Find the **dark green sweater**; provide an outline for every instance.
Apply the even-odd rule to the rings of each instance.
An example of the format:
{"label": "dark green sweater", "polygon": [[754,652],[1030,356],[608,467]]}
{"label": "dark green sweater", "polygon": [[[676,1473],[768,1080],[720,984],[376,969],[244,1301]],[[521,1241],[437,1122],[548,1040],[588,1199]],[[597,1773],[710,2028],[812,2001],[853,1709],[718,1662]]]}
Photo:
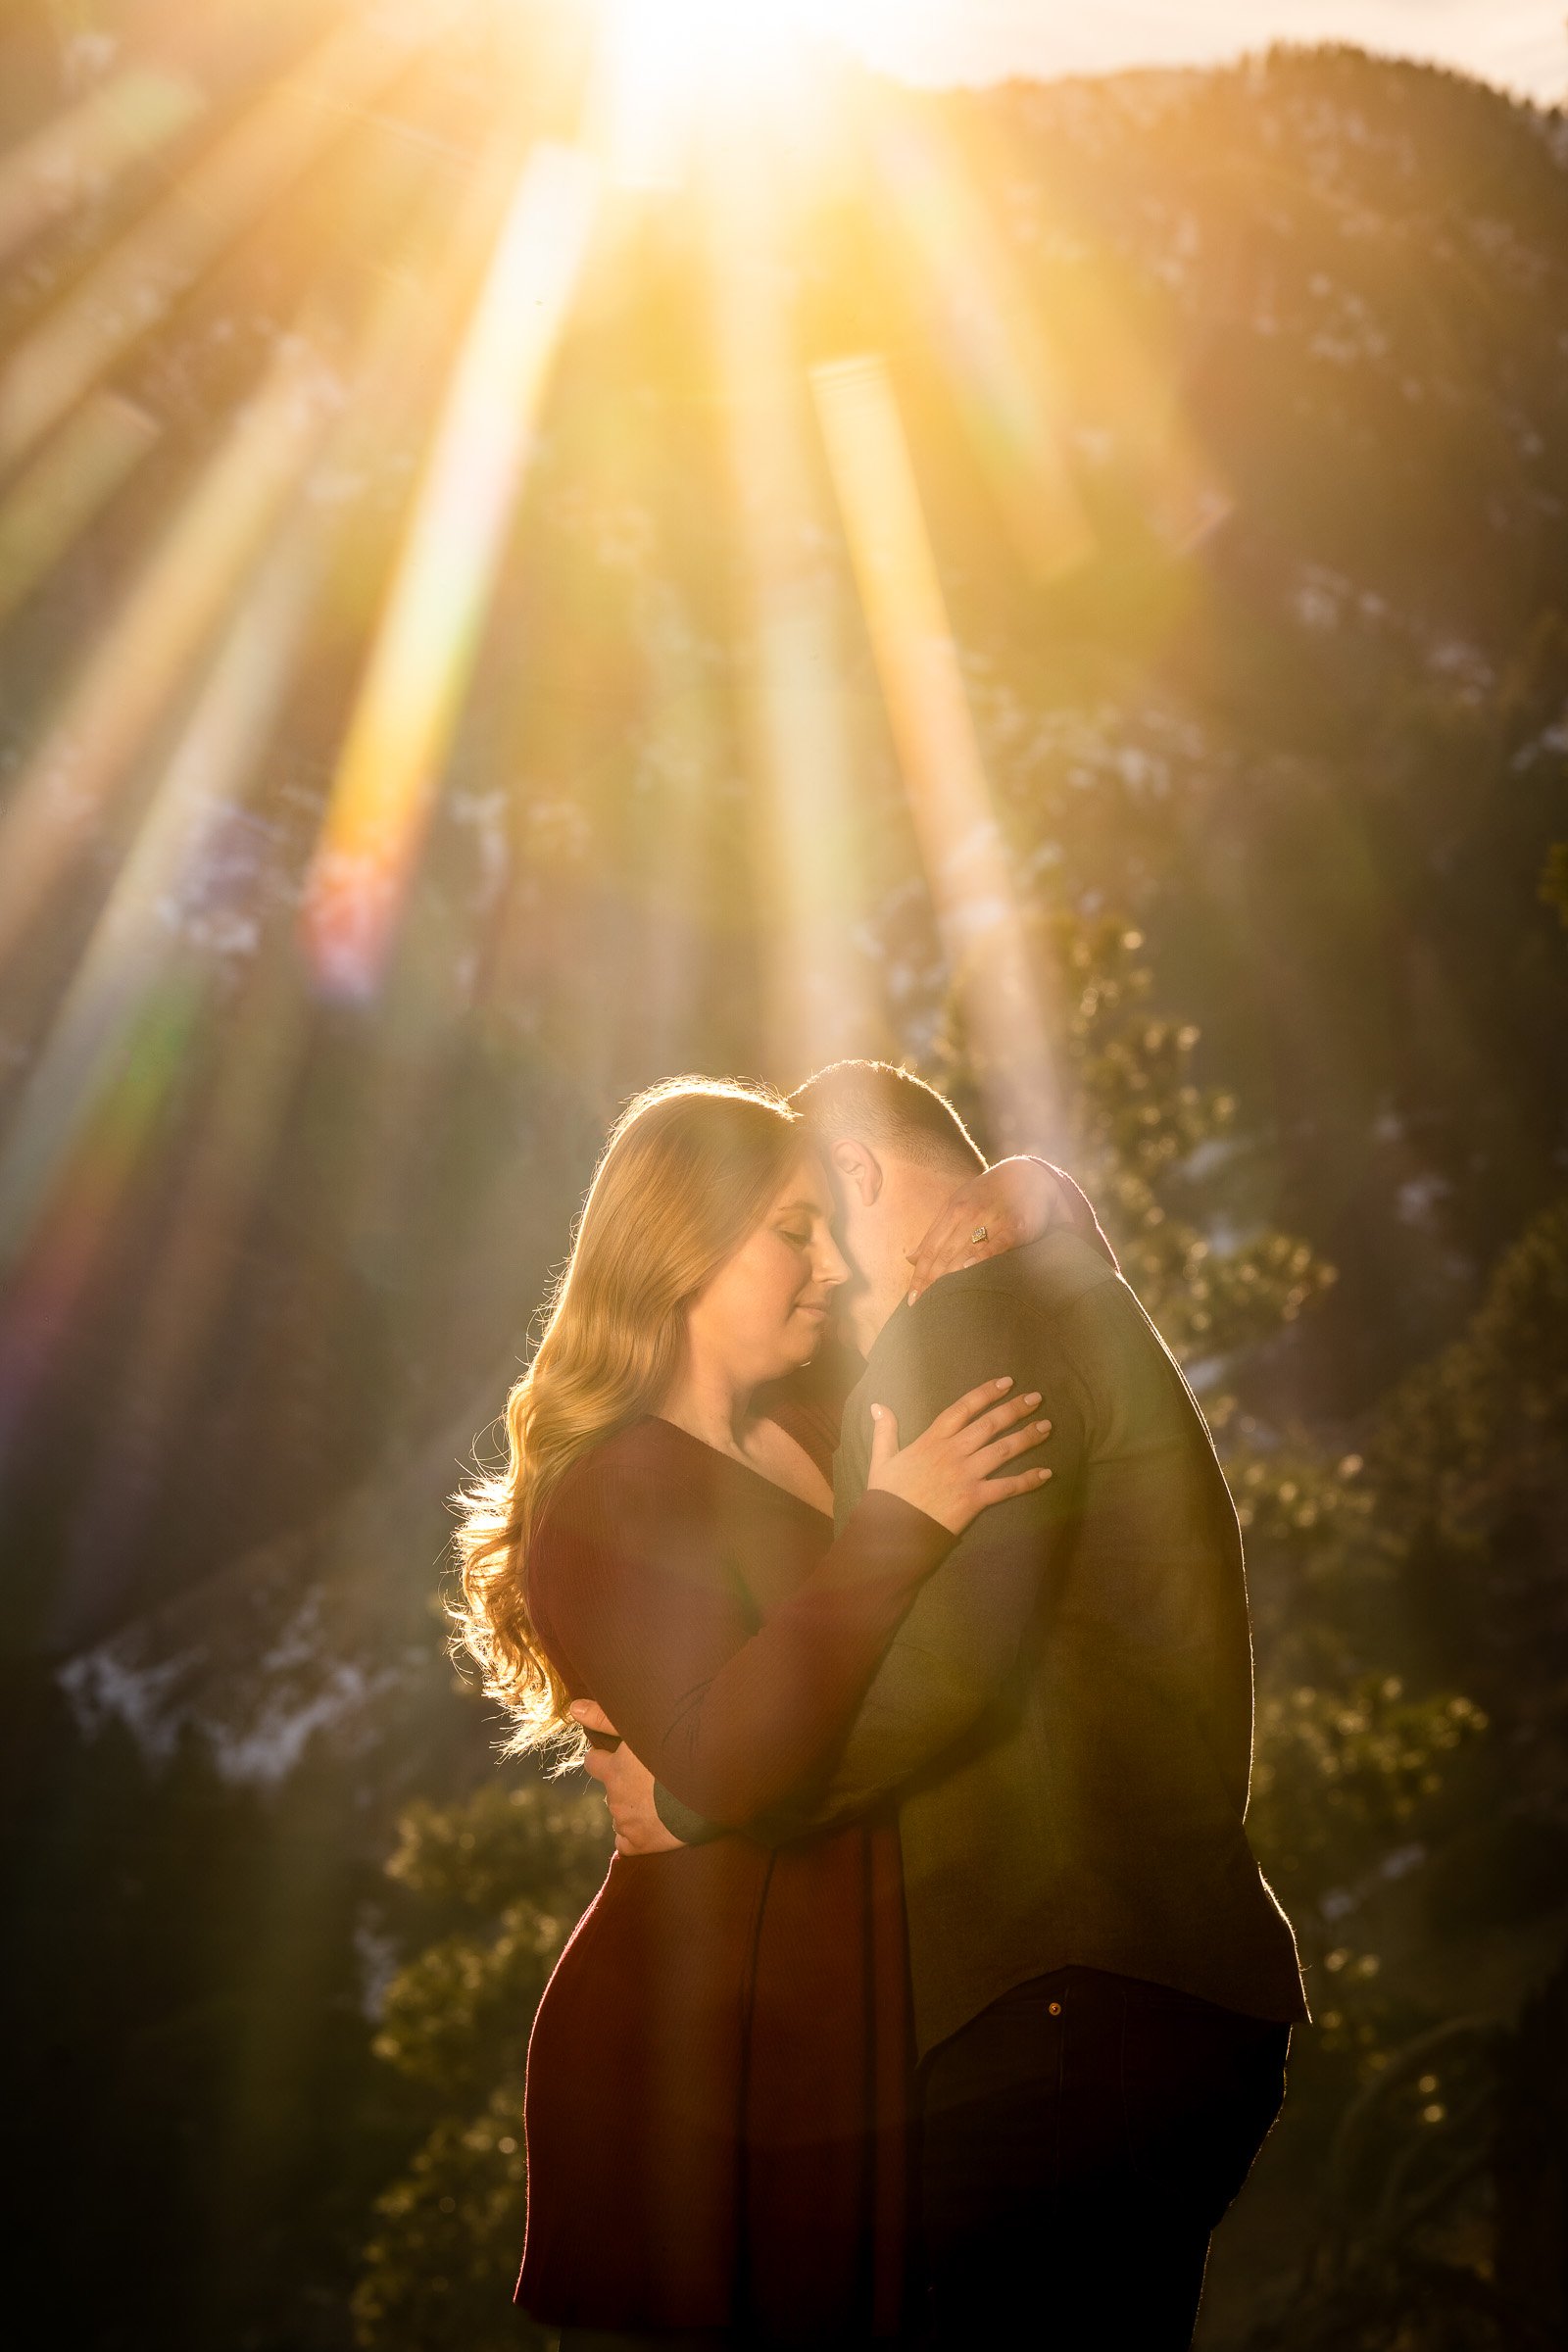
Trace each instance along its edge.
{"label": "dark green sweater", "polygon": [[[1251,1657],[1240,1528],[1205,1424],[1173,1357],[1107,1258],[1074,1233],[1064,1230],[945,1279],[891,1317],[846,1404],[834,1481],[840,1524],[866,1488],[873,1400],[893,1409],[906,1444],[961,1394],[1004,1372],[1044,1396],[1051,1483],[982,1513],[925,1584],[893,1639],[825,1787],[756,1832],[776,1839],[807,1834],[898,1800],[917,2036],[922,2054],[1024,1980],[1075,1963],[1162,1984],[1243,2013],[1285,2022],[1306,2016],[1293,1934],[1251,1856],[1245,1831],[1252,1723]],[[679,1836],[712,1833],[662,1789],[659,1809]]]}
{"label": "dark green sweater", "polygon": [[1287,2022],[1306,2015],[1292,1930],[1258,1871],[1244,1831],[1250,1766],[1253,1683],[1239,1524],[1203,1420],[1179,1369],[1126,1283],[1075,1233],[1060,1232],[945,1279],[889,1320],[846,1407],[835,1480],[841,1520],[866,1486],[873,1400],[892,1408],[905,1444],[964,1391],[1001,1372],[1043,1394],[1052,1482],[980,1515],[918,1594],[873,1681],[813,1821],[824,1825],[898,1793],[918,2041],[924,2053],[1019,1982],[1073,1963],[1165,1984],[1240,2012]]}

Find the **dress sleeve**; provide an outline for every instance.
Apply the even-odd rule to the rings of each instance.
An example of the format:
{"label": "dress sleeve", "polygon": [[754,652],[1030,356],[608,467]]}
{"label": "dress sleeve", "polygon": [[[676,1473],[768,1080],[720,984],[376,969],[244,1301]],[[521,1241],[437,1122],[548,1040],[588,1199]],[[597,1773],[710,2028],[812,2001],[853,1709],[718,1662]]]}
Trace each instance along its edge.
{"label": "dress sleeve", "polygon": [[538,1619],[554,1639],[574,1695],[594,1698],[660,1782],[713,1825],[737,1828],[768,1812],[796,1788],[817,1777],[833,1755],[905,1611],[956,1541],[951,1532],[897,1496],[880,1492],[864,1494],[812,1573],[760,1626],[746,1591],[697,1512],[680,1510],[647,1481],[587,1474],[563,1495],[541,1537],[529,1577]]}

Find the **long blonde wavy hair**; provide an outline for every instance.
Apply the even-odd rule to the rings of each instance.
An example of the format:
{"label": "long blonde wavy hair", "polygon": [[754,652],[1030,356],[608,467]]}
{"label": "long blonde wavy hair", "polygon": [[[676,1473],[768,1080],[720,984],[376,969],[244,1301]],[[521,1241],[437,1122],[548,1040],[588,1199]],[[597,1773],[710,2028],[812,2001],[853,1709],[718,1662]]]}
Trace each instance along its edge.
{"label": "long blonde wavy hair", "polygon": [[580,1751],[583,1740],[565,1712],[570,1696],[538,1638],[527,1598],[527,1554],[552,1497],[571,1465],[594,1446],[660,1404],[678,1370],[688,1305],[761,1219],[806,1147],[799,1115],[770,1090],[730,1082],[679,1077],[648,1090],[630,1102],[611,1133],[585,1199],[569,1257],[546,1303],[543,1335],[527,1368],[510,1391],[505,1410],[507,1459],[456,1494],[461,1591],[451,1604],[457,1642],[477,1663],[485,1692],[501,1702],[512,1722],[504,1752]]}

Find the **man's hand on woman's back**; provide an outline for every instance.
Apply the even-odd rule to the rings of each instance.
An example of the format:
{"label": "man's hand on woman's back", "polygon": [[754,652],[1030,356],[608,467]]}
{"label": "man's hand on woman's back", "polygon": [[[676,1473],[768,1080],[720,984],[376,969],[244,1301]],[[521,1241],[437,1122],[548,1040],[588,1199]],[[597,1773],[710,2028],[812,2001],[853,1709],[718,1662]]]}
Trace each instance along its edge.
{"label": "man's hand on woman's back", "polygon": [[655,1778],[616,1732],[605,1711],[591,1700],[574,1701],[568,1712],[590,1737],[591,1744],[584,1760],[584,1770],[604,1788],[614,1833],[615,1852],[631,1857],[677,1850],[683,1842],[669,1832],[660,1817],[655,1802]]}

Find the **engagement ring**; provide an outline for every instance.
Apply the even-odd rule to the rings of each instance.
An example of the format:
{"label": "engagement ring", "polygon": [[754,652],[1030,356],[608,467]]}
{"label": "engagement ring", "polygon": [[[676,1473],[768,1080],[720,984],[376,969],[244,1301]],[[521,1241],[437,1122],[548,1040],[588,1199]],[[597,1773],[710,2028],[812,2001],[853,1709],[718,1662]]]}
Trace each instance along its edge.
{"label": "engagement ring", "polygon": [[985,1243],[988,1238],[988,1228],[982,1223],[974,1229],[971,1235],[971,1243],[976,1245]]}

